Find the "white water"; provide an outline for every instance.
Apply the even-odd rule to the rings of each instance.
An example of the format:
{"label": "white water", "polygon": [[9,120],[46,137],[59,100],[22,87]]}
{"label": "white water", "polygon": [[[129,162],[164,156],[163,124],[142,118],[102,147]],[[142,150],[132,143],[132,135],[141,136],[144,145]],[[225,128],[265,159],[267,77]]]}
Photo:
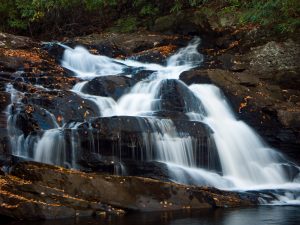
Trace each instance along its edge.
{"label": "white water", "polygon": [[248,187],[249,185],[272,184],[282,184],[288,182],[288,180],[285,175],[285,172],[279,161],[280,155],[272,149],[268,147],[254,131],[245,123],[237,120],[223,96],[218,88],[212,85],[193,85],[189,87],[203,103],[208,116],[203,120],[214,130],[214,137],[220,157],[224,175],[231,177],[236,181],[236,185],[242,187]]}
{"label": "white water", "polygon": [[66,154],[65,142],[63,134],[61,130],[59,129],[50,129],[45,132],[42,137],[39,141],[35,149],[34,156],[34,160],[39,162],[43,162],[51,164],[60,165],[64,165],[65,160],[66,158],[65,154]]}
{"label": "white water", "polygon": [[[216,144],[221,163],[223,175],[200,168],[196,168],[192,137],[186,136],[181,136],[170,119],[160,119],[153,117],[145,117],[146,113],[152,112],[159,98],[157,94],[164,79],[178,79],[181,73],[200,65],[204,58],[197,50],[200,40],[195,38],[189,46],[180,50],[174,55],[169,58],[165,66],[154,64],[141,63],[133,60],[118,60],[90,54],[87,50],[81,47],[72,48],[66,48],[63,59],[62,65],[73,72],[79,77],[85,81],[74,86],[73,91],[85,99],[93,101],[99,108],[99,114],[106,117],[118,115],[135,116],[141,116],[145,118],[154,132],[151,136],[145,135],[144,142],[149,145],[148,154],[155,149],[157,156],[156,160],[166,163],[174,180],[178,182],[208,185],[224,189],[253,190],[275,189],[294,190],[300,190],[299,168],[286,161],[283,156],[266,145],[260,137],[245,123],[236,119],[228,104],[218,88],[212,85],[192,85],[188,88],[204,106],[206,116],[194,111],[186,112],[190,119],[206,123],[214,132],[213,136]],[[154,71],[151,77],[139,82],[126,94],[116,101],[111,98],[91,95],[80,92],[87,81],[97,76],[121,74],[129,68]],[[58,129],[53,129],[45,132],[35,148],[35,160],[56,164],[62,164],[64,146]],[[279,194],[279,204],[284,203],[300,204],[299,195],[286,194]],[[292,180],[288,179],[287,167],[292,167],[298,171],[298,176]],[[74,130],[72,135],[73,139],[78,136]],[[76,155],[76,151],[74,146],[72,155]],[[72,159],[72,166],[74,166],[76,160]],[[72,145],[76,145],[75,140],[72,141]],[[148,155],[145,159],[153,159]],[[51,142],[56,141],[54,146]]]}

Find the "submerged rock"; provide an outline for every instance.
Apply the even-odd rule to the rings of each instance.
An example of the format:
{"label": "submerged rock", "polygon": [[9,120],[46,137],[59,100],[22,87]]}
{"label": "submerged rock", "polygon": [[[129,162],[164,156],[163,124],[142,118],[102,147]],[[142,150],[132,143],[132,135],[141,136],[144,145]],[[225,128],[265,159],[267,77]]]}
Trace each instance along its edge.
{"label": "submerged rock", "polygon": [[99,215],[103,212],[108,213],[121,214],[129,210],[144,211],[162,211],[206,208],[248,206],[257,204],[257,199],[246,195],[242,196],[236,193],[226,191],[222,191],[212,188],[189,186],[163,182],[151,179],[135,177],[123,177],[100,174],[93,174],[80,172],[73,170],[67,170],[59,167],[36,163],[28,162],[15,164],[11,169],[10,175],[0,175],[0,215],[11,217],[15,219],[54,219],[71,218],[81,216],[86,216]]}

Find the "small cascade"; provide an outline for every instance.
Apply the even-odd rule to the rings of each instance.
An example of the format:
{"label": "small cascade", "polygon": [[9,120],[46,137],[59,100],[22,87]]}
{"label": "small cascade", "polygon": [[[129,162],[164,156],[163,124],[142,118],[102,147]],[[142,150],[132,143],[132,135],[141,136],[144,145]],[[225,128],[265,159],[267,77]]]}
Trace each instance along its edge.
{"label": "small cascade", "polygon": [[199,53],[197,49],[199,46],[201,42],[201,39],[197,37],[195,37],[189,44],[186,48],[183,48],[181,49],[175,54],[168,59],[167,64],[168,67],[179,67],[183,66],[187,68],[187,70],[191,69],[191,67],[194,67],[201,64],[202,63],[204,59],[203,55]]}
{"label": "small cascade", "polygon": [[96,76],[106,75],[108,74],[113,75],[122,73],[125,66],[115,60],[105,56],[99,56],[90,54],[89,51],[82,47],[79,46],[74,49],[66,48],[63,58],[62,66],[76,73],[79,77],[87,79],[91,79]]}
{"label": "small cascade", "polygon": [[46,130],[42,137],[38,142],[35,148],[34,153],[34,160],[40,162],[57,165],[63,165],[66,161],[66,152],[65,139],[63,133],[60,129],[50,129],[52,130]]}
{"label": "small cascade", "polygon": [[86,94],[79,91],[77,91],[78,86],[77,88],[76,86],[71,90],[75,93],[84,99],[90,100],[91,101],[95,103],[98,107],[99,112],[98,110],[99,115],[104,116],[108,116],[115,115],[118,107],[117,104],[114,99],[113,99],[109,97],[104,97]]}
{"label": "small cascade", "polygon": [[130,93],[123,96],[119,99],[116,114],[119,115],[130,115],[134,116],[149,112],[151,112],[156,100],[155,95],[160,86],[161,80],[155,80],[153,81],[142,81],[138,83],[131,89]]}
{"label": "small cascade", "polygon": [[84,85],[88,83],[88,81],[82,81],[84,82],[80,82],[75,85],[72,89],[74,91],[79,93],[82,89],[84,86]]}
{"label": "small cascade", "polygon": [[[195,158],[193,152],[193,143],[192,137],[188,136],[184,137],[180,137],[172,120],[166,119],[156,120],[158,119],[149,119],[148,121],[152,130],[154,131],[151,138],[153,142],[157,160],[165,162],[173,162],[173,163],[185,166],[196,166]],[[147,139],[144,140],[147,141]]]}

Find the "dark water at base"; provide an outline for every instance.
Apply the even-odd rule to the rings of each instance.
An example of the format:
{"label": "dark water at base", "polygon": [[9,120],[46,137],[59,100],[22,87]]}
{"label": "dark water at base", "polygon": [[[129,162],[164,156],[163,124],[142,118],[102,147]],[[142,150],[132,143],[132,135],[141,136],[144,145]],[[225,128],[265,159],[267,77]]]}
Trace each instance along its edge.
{"label": "dark water at base", "polygon": [[300,225],[300,206],[260,206],[262,207],[250,208],[228,209],[204,210],[185,212],[176,212],[154,213],[130,213],[123,216],[108,216],[93,218],[80,218],[68,220],[33,221],[28,222],[20,221],[9,222],[1,220],[0,224],[11,225]]}

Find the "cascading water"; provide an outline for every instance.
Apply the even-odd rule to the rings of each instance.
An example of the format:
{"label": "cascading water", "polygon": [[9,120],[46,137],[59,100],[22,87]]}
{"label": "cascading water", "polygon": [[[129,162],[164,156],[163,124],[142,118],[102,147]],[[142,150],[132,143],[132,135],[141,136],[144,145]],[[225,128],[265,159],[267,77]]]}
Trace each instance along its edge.
{"label": "cascading water", "polygon": [[[170,175],[176,182],[191,183],[202,185],[208,185],[224,189],[241,189],[246,190],[269,189],[278,189],[282,190],[276,199],[282,202],[292,202],[300,205],[300,184],[299,167],[285,160],[283,156],[266,145],[260,137],[248,126],[244,122],[237,120],[219,89],[212,85],[192,85],[188,87],[177,80],[182,73],[202,64],[203,56],[196,50],[201,40],[196,37],[187,47],[180,50],[168,59],[165,66],[156,64],[141,63],[130,59],[120,60],[90,54],[87,50],[82,47],[71,48],[67,47],[64,54],[62,65],[73,72],[84,81],[75,85],[72,91],[76,93],[83,98],[94,102],[99,107],[99,114],[103,118],[118,116],[128,116],[136,118],[146,132],[142,134],[145,152],[141,151],[141,160],[153,160],[162,162],[166,164]],[[183,131],[179,131],[172,119],[155,116],[158,111],[168,112],[164,105],[169,95],[163,96],[160,92],[163,88],[167,89],[170,87],[182,90],[185,94],[181,97],[183,108],[177,107],[181,116],[186,116],[191,122],[199,122],[207,124],[213,132],[214,144],[212,139],[205,137],[201,146],[207,147],[204,151],[206,155],[212,154],[206,162],[208,166],[200,168],[197,162],[197,137],[192,137]],[[129,91],[117,100],[107,97],[93,95],[82,92],[83,87],[93,78],[105,75],[135,75],[126,73],[135,70],[153,71],[151,75],[147,78],[136,83]],[[63,165],[66,160],[65,150],[66,148],[60,128],[56,128],[45,132],[41,138],[35,139],[33,159],[44,162]],[[81,136],[77,131],[84,121],[82,123],[66,124],[62,127],[71,130],[70,151],[72,155],[70,162],[72,167],[76,167],[76,158],[80,148],[79,140]],[[92,126],[88,125],[91,133],[89,143],[93,152],[101,155],[99,139],[94,140]],[[210,158],[219,158],[222,172],[217,174],[210,165]],[[114,149],[119,155],[121,174],[125,171],[122,161],[121,149]],[[14,132],[12,138],[17,144],[23,134],[19,132]],[[138,145],[132,141],[132,155],[137,155],[134,148]],[[24,150],[24,146],[20,148],[24,140],[17,149],[19,156]],[[212,153],[213,146],[217,147],[217,156]],[[11,90],[12,95],[15,100],[16,93]],[[289,174],[289,170],[294,170],[293,175]]]}
{"label": "cascading water", "polygon": [[[235,117],[229,106],[218,88],[212,85],[192,85],[190,88],[202,102],[208,115],[204,120],[214,131],[214,137],[220,157],[224,175],[233,179],[237,186],[241,186],[248,187],[249,185],[270,184],[282,184],[288,181],[283,166],[280,164],[287,163],[282,160],[282,156],[277,152],[267,146],[248,125],[241,121],[238,121]],[[190,117],[194,120],[193,116]]]}

